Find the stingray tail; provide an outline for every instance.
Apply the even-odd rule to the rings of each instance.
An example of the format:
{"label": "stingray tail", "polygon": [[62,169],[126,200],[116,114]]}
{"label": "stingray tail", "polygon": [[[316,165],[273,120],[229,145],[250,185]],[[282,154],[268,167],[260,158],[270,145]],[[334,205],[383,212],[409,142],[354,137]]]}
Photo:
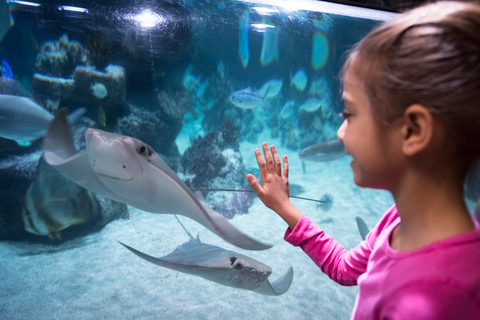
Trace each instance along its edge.
{"label": "stingray tail", "polygon": [[271,296],[276,296],[284,294],[290,288],[293,278],[294,273],[292,267],[290,267],[285,274],[275,281],[273,282],[266,281],[261,284],[257,289],[253,290],[258,293]]}
{"label": "stingray tail", "polygon": [[219,213],[208,206],[203,197],[200,191],[195,191],[194,195],[197,200],[204,209],[206,214],[209,218],[208,224],[202,224],[225,240],[230,243],[238,247],[249,250],[263,250],[268,249],[272,247],[272,245],[266,244],[252,238],[244,234],[237,229],[231,224]]}
{"label": "stingray tail", "polygon": [[188,231],[183,224],[182,224],[177,215],[175,215],[175,217],[176,219],[184,230],[186,232],[190,239],[195,240],[195,239]]}

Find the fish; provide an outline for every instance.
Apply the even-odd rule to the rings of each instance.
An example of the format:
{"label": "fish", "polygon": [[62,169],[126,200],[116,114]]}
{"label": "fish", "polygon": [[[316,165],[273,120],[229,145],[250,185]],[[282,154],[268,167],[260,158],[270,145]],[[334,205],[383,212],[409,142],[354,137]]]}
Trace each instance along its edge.
{"label": "fish", "polygon": [[250,18],[249,14],[247,10],[245,10],[242,14],[240,18],[239,25],[239,54],[242,64],[242,65],[245,69],[248,65],[249,57],[250,55],[248,41],[248,30],[250,22]]}
{"label": "fish", "polygon": [[217,71],[221,78],[223,78],[225,74],[225,65],[223,61],[224,60],[220,61],[219,61],[217,65]]}
{"label": "fish", "polygon": [[306,73],[303,69],[299,69],[294,76],[291,76],[291,86],[294,85],[298,90],[303,91],[305,88],[307,84],[308,79]]}
{"label": "fish", "polygon": [[12,71],[10,66],[7,61],[3,60],[2,59],[0,64],[1,70],[1,72],[2,78],[13,79],[14,79]]}
{"label": "fish", "polygon": [[198,88],[200,83],[200,79],[191,74],[187,73],[186,73],[183,78],[182,83],[185,89],[189,91],[194,91]]}
{"label": "fish", "polygon": [[321,77],[312,81],[308,92],[310,96],[316,96],[321,97],[325,100],[326,99],[331,100],[330,94],[330,88],[327,81],[325,77]]}
{"label": "fish", "polygon": [[[20,144],[26,141],[35,141],[45,135],[49,124],[52,120],[55,117],[45,109],[29,98],[11,95],[0,94],[0,137],[11,140],[15,140]],[[79,108],[68,116],[68,122],[72,124],[79,120],[86,111],[86,108]]]}
{"label": "fish", "polygon": [[268,94],[269,89],[262,98],[259,93],[255,91],[250,87],[244,89],[233,92],[229,97],[230,102],[236,106],[243,109],[252,109],[257,107],[264,103],[265,106],[265,99]]}
{"label": "fish", "polygon": [[12,16],[10,13],[9,9],[9,5],[7,1],[0,1],[0,41],[2,41],[6,34],[10,28],[10,27],[14,25],[14,21]]}
{"label": "fish", "polygon": [[4,94],[18,96],[30,97],[30,92],[22,86],[20,82],[17,80],[6,78],[0,77],[0,94]]}
{"label": "fish", "polygon": [[318,70],[324,67],[328,59],[329,49],[329,44],[327,38],[320,32],[316,32],[313,37],[312,46],[312,55],[311,60],[314,70]]}
{"label": "fish", "polygon": [[200,82],[196,91],[196,96],[200,98],[201,97],[202,97],[206,88],[209,84],[209,80],[208,79],[201,83]]}
{"label": "fish", "polygon": [[195,238],[189,233],[177,218],[179,222],[188,235],[190,240],[176,248],[171,254],[157,258],[139,251],[119,241],[120,244],[138,256],[154,264],[184,273],[198,276],[225,286],[241,289],[250,290],[260,294],[271,296],[276,296],[284,294],[290,288],[293,278],[293,268],[289,267],[285,274],[275,281],[271,283],[268,279],[272,272],[270,267],[258,261],[246,256],[233,251],[226,250],[220,247],[207,244],[200,241],[199,235]]}
{"label": "fish", "polygon": [[106,125],[106,114],[104,109],[103,106],[100,106],[98,109],[97,113],[97,117],[99,124],[101,124],[104,128]]}
{"label": "fish", "polygon": [[294,100],[288,100],[282,108],[280,114],[279,113],[279,118],[285,120],[292,117],[296,115],[296,104]]}
{"label": "fish", "polygon": [[22,211],[22,217],[25,230],[30,233],[43,236],[47,236],[52,239],[61,238],[60,231],[72,226],[90,221],[97,217],[100,211],[98,203],[94,195],[89,191],[72,182],[46,163],[41,157],[37,167],[36,177],[30,185],[25,196],[25,206]]}
{"label": "fish", "polygon": [[99,99],[103,99],[104,98],[108,95],[108,92],[104,84],[99,82],[96,82],[96,81],[91,84],[90,89],[92,91],[92,95]]}
{"label": "fish", "polygon": [[263,66],[265,66],[275,61],[279,61],[278,40],[278,36],[280,28],[272,24],[273,23],[266,19],[262,19],[262,23],[265,27],[263,31],[263,37],[261,53],[260,61]]}
{"label": "fish", "polygon": [[303,161],[307,161],[322,162],[334,160],[338,159],[346,155],[345,151],[345,147],[343,143],[338,139],[335,139],[323,142],[305,148],[301,150],[299,154],[299,158]]}
{"label": "fish", "polygon": [[283,81],[279,79],[273,79],[268,81],[258,90],[256,90],[257,92],[260,96],[264,96],[267,98],[272,98],[276,96],[280,93],[281,90],[283,85]]}
{"label": "fish", "polygon": [[72,133],[66,119],[66,110],[62,109],[55,117],[51,123],[43,142],[43,157],[45,161],[74,182],[87,189],[108,198],[134,207],[147,212],[165,214],[177,214],[185,216],[201,224],[226,241],[243,249],[260,250],[271,248],[272,246],[253,239],[241,232],[232,225],[219,213],[215,211],[207,205],[200,192],[192,192],[150,146],[140,140],[127,136],[119,135],[96,129],[90,128],[85,131],[85,149],[79,152],[74,147]]}
{"label": "fish", "polygon": [[301,105],[300,105],[299,109],[300,111],[309,112],[314,112],[318,110],[321,106],[322,104],[322,100],[318,98],[314,97],[309,99]]}
{"label": "fish", "polygon": [[366,237],[370,231],[367,226],[364,220],[360,217],[356,216],[355,219],[359,233],[360,233],[362,240],[365,240],[366,238]]}
{"label": "fish", "polygon": [[330,194],[326,193],[321,197],[321,198],[319,202],[317,202],[317,211],[319,208],[323,210],[321,211],[327,212],[330,210],[333,204],[333,198]]}

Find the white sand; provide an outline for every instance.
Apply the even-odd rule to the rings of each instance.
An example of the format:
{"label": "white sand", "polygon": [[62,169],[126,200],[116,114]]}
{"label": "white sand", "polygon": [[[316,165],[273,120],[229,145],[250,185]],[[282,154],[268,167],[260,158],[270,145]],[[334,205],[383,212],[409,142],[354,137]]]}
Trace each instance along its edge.
{"label": "white sand", "polygon": [[[248,214],[236,216],[231,222],[248,235],[275,245],[272,249],[264,251],[246,251],[230,245],[194,221],[180,217],[186,228],[194,235],[199,232],[201,241],[245,254],[270,266],[274,270],[270,280],[275,280],[292,265],[295,273],[291,288],[283,296],[271,297],[244,290],[227,287],[193,276],[157,266],[139,258],[118,244],[116,239],[154,256],[164,256],[189,239],[173,216],[146,213],[130,207],[130,219],[114,221],[99,232],[59,247],[10,242],[0,242],[0,319],[349,319],[357,291],[357,287],[343,287],[330,280],[301,250],[283,241],[286,224],[256,198]],[[360,189],[354,186],[348,157],[328,163],[307,163],[307,174],[303,174],[296,153],[282,149],[275,140],[269,139],[269,143],[275,142],[280,155],[288,154],[290,162],[290,182],[303,186],[307,191],[300,196],[319,199],[326,191],[334,197],[334,204],[329,212],[317,211],[315,203],[301,200],[292,200],[300,209],[347,248],[355,247],[361,240],[354,219],[358,215],[363,217],[369,227],[373,227],[380,217],[393,203],[391,196],[384,192]],[[242,143],[241,150],[247,168],[257,166],[252,151],[259,144]]]}

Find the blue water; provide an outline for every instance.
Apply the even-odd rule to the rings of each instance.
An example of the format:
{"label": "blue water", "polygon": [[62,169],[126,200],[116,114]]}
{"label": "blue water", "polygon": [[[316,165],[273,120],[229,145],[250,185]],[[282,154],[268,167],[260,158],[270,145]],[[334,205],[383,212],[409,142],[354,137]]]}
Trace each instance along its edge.
{"label": "blue water", "polygon": [[[92,4],[57,4],[38,2],[39,6],[11,3],[10,12],[15,22],[0,42],[0,58],[10,65],[14,78],[0,81],[0,93],[32,97],[34,101],[54,114],[60,108],[87,108],[87,113],[73,128],[76,148],[85,148],[83,133],[87,126],[134,137],[151,145],[183,180],[190,179],[194,187],[246,189],[246,173],[256,173],[256,161],[252,151],[264,141],[275,145],[279,153],[289,156],[291,192],[301,197],[320,199],[326,192],[334,198],[333,207],[325,213],[310,201],[292,200],[295,205],[348,249],[361,242],[354,218],[360,215],[371,229],[394,200],[386,192],[362,189],[354,185],[348,156],[328,162],[302,162],[297,155],[302,148],[334,138],[340,122],[336,114],[342,111],[341,88],[338,75],[347,50],[379,23],[392,17],[387,13],[320,2],[268,3],[229,1],[141,2],[105,1]],[[199,277],[159,267],[137,257],[120,245],[117,240],[153,256],[164,256],[189,239],[172,215],[149,213],[96,196],[100,208],[96,218],[46,235],[33,234],[26,230],[22,213],[29,198],[34,198],[37,207],[50,200],[27,194],[27,189],[34,182],[52,195],[65,185],[36,180],[36,167],[42,151],[41,138],[25,148],[12,140],[0,139],[0,319],[347,319],[351,313],[357,291],[356,287],[342,287],[332,281],[300,250],[282,241],[287,224],[252,195],[223,192],[209,193],[206,201],[241,231],[274,247],[263,251],[248,251],[234,247],[194,221],[183,217],[182,222],[192,235],[199,234],[203,242],[247,255],[270,266],[273,272],[269,279],[273,282],[292,266],[295,274],[290,288],[284,295],[272,297],[245,290],[226,287]],[[271,88],[254,96],[245,109],[234,105],[229,98],[232,93],[248,88],[257,93],[271,79],[281,83],[280,89]],[[300,106],[313,96],[322,102],[318,105],[300,111]],[[64,83],[74,83],[74,89],[63,88]],[[59,210],[51,214],[56,218],[63,213]]]}

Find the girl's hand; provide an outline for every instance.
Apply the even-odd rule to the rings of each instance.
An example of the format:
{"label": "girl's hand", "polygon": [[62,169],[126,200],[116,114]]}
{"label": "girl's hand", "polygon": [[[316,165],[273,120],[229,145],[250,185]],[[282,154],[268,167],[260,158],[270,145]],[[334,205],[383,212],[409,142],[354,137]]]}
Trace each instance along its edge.
{"label": "girl's hand", "polygon": [[255,150],[255,154],[259,167],[262,185],[261,186],[253,174],[248,174],[247,178],[251,186],[265,206],[279,213],[282,208],[290,205],[289,195],[288,172],[288,161],[287,156],[283,156],[283,169],[278,155],[274,146],[270,146],[271,155],[269,151],[267,143],[263,142],[262,146],[265,158],[265,162],[258,147]]}

